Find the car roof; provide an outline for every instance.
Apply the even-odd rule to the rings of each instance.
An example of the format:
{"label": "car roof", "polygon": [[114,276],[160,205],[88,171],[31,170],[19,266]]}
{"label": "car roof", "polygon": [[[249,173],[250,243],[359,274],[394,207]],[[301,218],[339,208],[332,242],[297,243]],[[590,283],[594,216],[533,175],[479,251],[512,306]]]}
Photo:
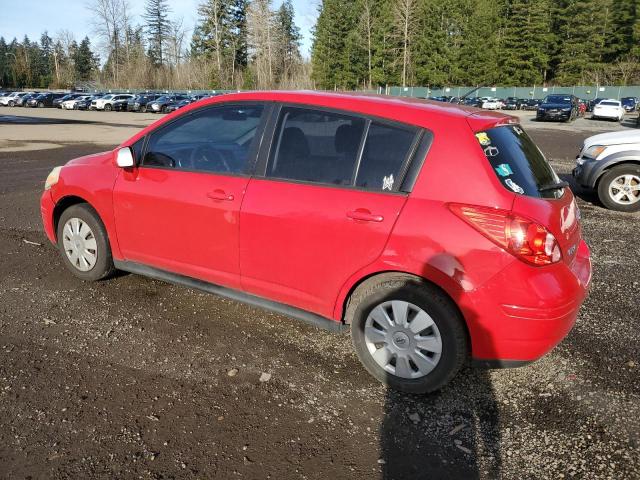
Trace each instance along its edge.
{"label": "car roof", "polygon": [[498,123],[519,123],[515,117],[497,112],[483,110],[468,106],[410,97],[398,97],[356,92],[347,93],[312,91],[298,90],[300,91],[251,91],[225,94],[205,99],[198,103],[198,107],[223,101],[238,100],[273,101],[305,104],[314,106],[366,113],[386,118],[397,118],[400,122],[405,114],[411,114],[412,120],[407,123],[421,124],[413,119],[425,114],[436,115],[441,118],[465,119],[471,124],[473,129],[485,128]]}

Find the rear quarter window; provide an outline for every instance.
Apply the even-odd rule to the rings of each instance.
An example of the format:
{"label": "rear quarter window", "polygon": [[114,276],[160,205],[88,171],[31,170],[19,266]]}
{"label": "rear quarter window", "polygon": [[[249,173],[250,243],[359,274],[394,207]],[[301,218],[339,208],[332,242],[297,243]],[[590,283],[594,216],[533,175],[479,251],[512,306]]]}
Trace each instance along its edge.
{"label": "rear quarter window", "polygon": [[517,194],[541,198],[560,198],[563,193],[563,188],[551,189],[543,188],[559,183],[560,180],[540,150],[533,141],[521,127],[516,125],[497,127],[474,134],[484,152],[485,156],[491,165],[495,174],[505,188]]}

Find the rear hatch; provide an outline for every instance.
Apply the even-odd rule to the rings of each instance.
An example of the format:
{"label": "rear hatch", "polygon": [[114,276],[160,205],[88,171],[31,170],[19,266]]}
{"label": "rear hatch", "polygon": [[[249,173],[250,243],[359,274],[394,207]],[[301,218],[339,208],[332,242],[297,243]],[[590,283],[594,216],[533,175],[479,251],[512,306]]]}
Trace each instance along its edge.
{"label": "rear hatch", "polygon": [[541,225],[554,235],[561,249],[563,260],[570,265],[575,257],[581,238],[578,209],[573,195],[567,184],[561,181],[546,159],[544,155],[519,124],[506,124],[475,132],[475,134],[496,176],[504,187],[515,195],[512,209],[513,213],[532,220]]}

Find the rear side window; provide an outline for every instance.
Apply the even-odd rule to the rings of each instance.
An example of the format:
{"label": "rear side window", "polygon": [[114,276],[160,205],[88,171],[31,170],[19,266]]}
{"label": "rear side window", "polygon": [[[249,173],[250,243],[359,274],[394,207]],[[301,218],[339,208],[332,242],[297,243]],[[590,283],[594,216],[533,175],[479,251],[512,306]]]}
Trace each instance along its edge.
{"label": "rear side window", "polygon": [[398,191],[403,171],[417,135],[417,128],[394,123],[368,119],[351,115],[297,107],[283,107],[280,114],[275,139],[266,173],[268,177],[346,186],[351,186],[378,191]]}
{"label": "rear side window", "polygon": [[405,161],[412,148],[416,135],[416,129],[408,127],[386,125],[374,121],[370,124],[362,157],[358,169],[356,180],[356,186],[375,190],[392,190],[399,185],[400,178]]}
{"label": "rear side window", "polygon": [[364,119],[336,113],[293,107],[284,107],[281,111],[276,136],[276,141],[267,170],[267,177],[340,185],[351,185],[366,123]]}
{"label": "rear side window", "polygon": [[537,146],[519,125],[497,127],[481,132],[477,132],[475,135],[480,144],[496,175],[505,188],[518,194],[542,198],[560,198],[563,192],[561,188],[554,189],[549,187],[560,182],[559,178]]}

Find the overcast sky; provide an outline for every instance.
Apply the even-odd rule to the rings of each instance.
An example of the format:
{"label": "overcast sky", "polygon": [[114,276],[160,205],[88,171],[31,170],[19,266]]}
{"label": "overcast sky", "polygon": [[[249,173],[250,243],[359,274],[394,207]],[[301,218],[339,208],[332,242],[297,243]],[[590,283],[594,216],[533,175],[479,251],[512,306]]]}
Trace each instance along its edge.
{"label": "overcast sky", "polygon": [[[8,43],[15,37],[21,41],[25,34],[32,40],[39,40],[41,33],[47,30],[51,37],[55,37],[56,33],[61,30],[67,30],[72,31],[79,42],[87,34],[94,45],[96,44],[91,28],[91,11],[84,6],[87,2],[79,1],[32,0],[22,0],[18,2],[13,2],[9,0],[0,0],[0,22],[0,34]],[[293,0],[296,22],[303,36],[302,54],[308,58],[311,42],[311,29],[316,21],[318,0]],[[189,38],[197,18],[197,6],[202,0],[168,0],[172,18],[183,18],[185,27],[189,30]],[[128,0],[135,16],[134,22],[142,23],[140,17],[144,9],[144,0]],[[283,0],[273,0],[274,9],[279,7]]]}

